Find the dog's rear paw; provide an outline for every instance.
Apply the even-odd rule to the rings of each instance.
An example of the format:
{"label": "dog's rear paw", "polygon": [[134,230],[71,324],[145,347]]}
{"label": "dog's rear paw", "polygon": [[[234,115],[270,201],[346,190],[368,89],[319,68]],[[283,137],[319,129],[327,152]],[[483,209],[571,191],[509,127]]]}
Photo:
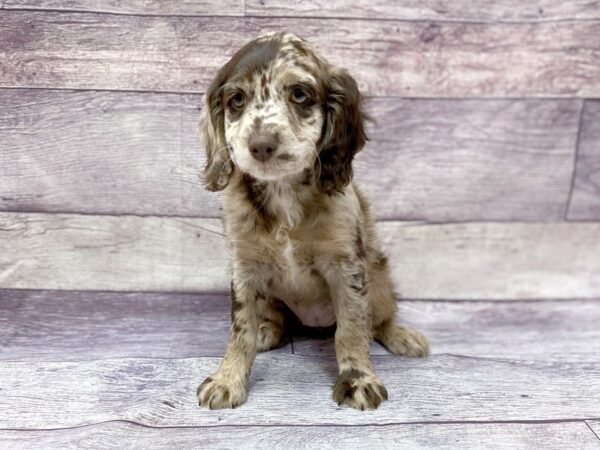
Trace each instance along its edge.
{"label": "dog's rear paw", "polygon": [[394,324],[380,327],[375,333],[375,339],[382,343],[389,351],[395,354],[411,357],[426,357],[429,353],[429,345],[425,336],[419,332],[406,327],[399,326]]}
{"label": "dog's rear paw", "polygon": [[348,369],[340,373],[334,387],[333,394],[334,400],[340,405],[346,405],[356,409],[365,410],[372,410],[377,409],[382,402],[388,399],[388,394],[386,389],[374,374],[369,374],[356,369]]}
{"label": "dog's rear paw", "polygon": [[257,352],[264,352],[275,348],[280,346],[283,333],[282,327],[276,324],[271,321],[265,321],[259,325],[257,337]]}
{"label": "dog's rear paw", "polygon": [[235,382],[226,382],[217,376],[213,376],[206,379],[197,389],[197,397],[200,405],[212,409],[234,408],[243,403],[246,399],[246,388],[243,383]]}

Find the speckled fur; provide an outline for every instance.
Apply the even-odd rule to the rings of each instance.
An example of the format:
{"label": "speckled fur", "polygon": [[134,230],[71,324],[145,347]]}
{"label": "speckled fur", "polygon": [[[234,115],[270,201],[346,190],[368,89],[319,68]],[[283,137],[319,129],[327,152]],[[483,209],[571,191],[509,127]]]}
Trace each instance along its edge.
{"label": "speckled fur", "polygon": [[[229,344],[219,370],[200,385],[198,395],[200,404],[212,409],[238,406],[245,401],[248,377],[257,351],[264,351],[279,345],[284,325],[281,302],[285,302],[304,324],[311,326],[336,325],[335,342],[339,374],[333,393],[334,401],[362,410],[377,408],[389,395],[371,365],[368,343],[375,337],[393,353],[411,356],[425,356],[428,352],[428,343],[420,333],[394,324],[396,305],[387,260],[379,249],[368,202],[352,182],[352,159],[366,141],[360,94],[354,79],[343,70],[333,67],[303,40],[285,32],[262,36],[243,47],[219,72],[207,93],[200,124],[200,137],[207,153],[204,181],[209,190],[223,190],[224,225],[232,253],[232,322]],[[276,133],[279,145],[272,159],[261,163],[250,156],[248,138],[254,132]],[[290,90],[299,85],[309,93],[309,99],[301,106],[290,100]],[[244,98],[243,109],[231,104],[231,98],[238,94]]]}

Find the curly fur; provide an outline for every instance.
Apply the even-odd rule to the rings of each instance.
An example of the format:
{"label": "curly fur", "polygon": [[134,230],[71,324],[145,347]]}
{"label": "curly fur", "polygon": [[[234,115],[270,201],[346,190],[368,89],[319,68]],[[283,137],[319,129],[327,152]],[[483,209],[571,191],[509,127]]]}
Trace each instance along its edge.
{"label": "curly fur", "polygon": [[[289,309],[307,326],[336,326],[335,343],[340,375],[333,389],[334,401],[359,409],[375,409],[388,395],[370,362],[369,343],[373,337],[394,353],[422,357],[429,351],[426,339],[417,332],[394,324],[396,305],[387,260],[379,249],[368,202],[352,181],[352,162],[367,140],[359,88],[347,71],[332,66],[304,41],[288,33],[264,35],[246,45],[219,71],[206,96],[200,124],[200,137],[206,151],[205,184],[209,190],[223,190],[223,219],[232,254],[232,322],[228,347],[219,370],[200,385],[198,393],[199,404],[212,408],[234,407],[245,401],[248,377],[257,351],[264,351],[277,346],[284,333],[284,312]],[[251,140],[258,135],[268,135],[275,144],[269,160],[260,160],[251,156]]]}

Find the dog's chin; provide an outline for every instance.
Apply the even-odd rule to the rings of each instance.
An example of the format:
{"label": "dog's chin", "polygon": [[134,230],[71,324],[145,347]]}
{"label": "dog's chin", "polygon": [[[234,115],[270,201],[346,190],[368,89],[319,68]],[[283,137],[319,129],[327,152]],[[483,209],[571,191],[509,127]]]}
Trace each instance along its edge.
{"label": "dog's chin", "polygon": [[292,167],[292,165],[284,164],[275,164],[270,161],[265,162],[257,162],[245,168],[241,168],[243,172],[260,181],[284,181],[289,180],[303,173],[303,168]]}

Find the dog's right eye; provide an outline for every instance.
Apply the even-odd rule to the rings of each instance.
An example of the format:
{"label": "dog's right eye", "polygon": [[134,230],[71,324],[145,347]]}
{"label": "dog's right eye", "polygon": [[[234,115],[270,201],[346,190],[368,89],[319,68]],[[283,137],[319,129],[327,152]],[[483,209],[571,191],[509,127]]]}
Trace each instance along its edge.
{"label": "dog's right eye", "polygon": [[238,92],[230,98],[229,103],[233,108],[237,109],[241,109],[245,104],[245,96],[240,92]]}

